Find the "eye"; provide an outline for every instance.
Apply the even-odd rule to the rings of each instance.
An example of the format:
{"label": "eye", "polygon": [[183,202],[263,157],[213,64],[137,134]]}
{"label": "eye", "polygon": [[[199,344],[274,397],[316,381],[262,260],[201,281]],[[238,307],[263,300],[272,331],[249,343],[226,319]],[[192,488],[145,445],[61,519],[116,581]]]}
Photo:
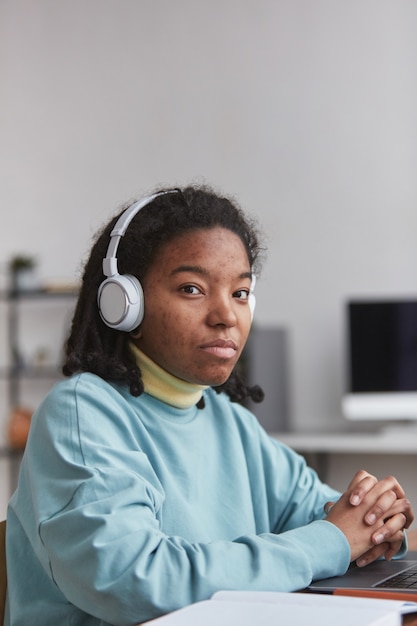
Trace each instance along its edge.
{"label": "eye", "polygon": [[249,296],[249,290],[247,289],[240,289],[233,293],[233,297],[239,299],[243,301],[248,300]]}
{"label": "eye", "polygon": [[201,293],[201,290],[197,287],[194,285],[184,285],[186,286],[182,286],[180,290],[185,293],[188,294],[193,295],[197,295]]}

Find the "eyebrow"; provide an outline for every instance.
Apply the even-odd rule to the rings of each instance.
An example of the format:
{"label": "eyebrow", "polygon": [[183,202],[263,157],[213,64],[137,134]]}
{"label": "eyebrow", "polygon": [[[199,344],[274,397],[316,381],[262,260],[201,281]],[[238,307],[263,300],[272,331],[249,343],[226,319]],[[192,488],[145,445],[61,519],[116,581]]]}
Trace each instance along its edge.
{"label": "eyebrow", "polygon": [[[206,276],[210,273],[205,269],[205,268],[199,265],[182,265],[172,270],[170,275],[175,275],[179,273],[186,272],[190,272],[200,274]],[[252,271],[245,271],[240,274],[238,278],[245,278],[252,279]]]}
{"label": "eyebrow", "polygon": [[208,271],[203,268],[202,266],[196,265],[181,265],[171,271],[171,275],[173,275],[184,272],[191,272],[206,275],[208,274]]}

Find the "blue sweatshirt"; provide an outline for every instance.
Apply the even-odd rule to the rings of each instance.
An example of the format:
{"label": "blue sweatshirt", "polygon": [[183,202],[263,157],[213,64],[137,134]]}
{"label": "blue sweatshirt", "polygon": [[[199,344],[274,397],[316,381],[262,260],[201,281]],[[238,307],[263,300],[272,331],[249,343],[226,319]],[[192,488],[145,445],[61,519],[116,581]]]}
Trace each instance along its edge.
{"label": "blue sweatshirt", "polygon": [[323,504],[341,495],[319,481],[302,457],[269,437],[249,411],[209,388],[204,391],[205,408],[175,408],[146,393],[133,398],[125,386],[111,385],[93,374],[85,373],[57,383],[33,417],[32,426],[21,469],[18,487],[10,502],[7,523],[8,592],[5,626],[78,626],[133,625],[210,596],[217,590],[269,590],[290,591],[304,588],[314,579],[343,574],[349,566],[350,550],[346,538],[336,526],[324,520]]}

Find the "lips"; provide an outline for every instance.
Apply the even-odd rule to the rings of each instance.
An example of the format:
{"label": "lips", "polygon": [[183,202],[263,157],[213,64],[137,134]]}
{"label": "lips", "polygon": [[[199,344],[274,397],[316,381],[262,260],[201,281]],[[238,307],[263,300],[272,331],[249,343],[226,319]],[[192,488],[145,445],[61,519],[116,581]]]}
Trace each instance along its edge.
{"label": "lips", "polygon": [[217,340],[202,345],[201,348],[204,352],[211,354],[220,358],[227,359],[233,358],[236,354],[237,346],[233,340],[217,339]]}

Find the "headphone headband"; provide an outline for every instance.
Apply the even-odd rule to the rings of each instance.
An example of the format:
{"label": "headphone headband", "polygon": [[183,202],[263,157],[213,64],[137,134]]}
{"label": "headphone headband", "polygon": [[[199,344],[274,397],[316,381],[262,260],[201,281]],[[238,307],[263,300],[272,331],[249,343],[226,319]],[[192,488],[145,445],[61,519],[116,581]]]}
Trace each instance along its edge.
{"label": "headphone headband", "polygon": [[124,235],[130,223],[140,210],[152,202],[156,198],[167,193],[171,193],[168,191],[164,191],[146,197],[133,203],[133,204],[124,211],[118,219],[110,234],[110,240],[107,251],[106,256],[103,260],[103,272],[106,277],[114,276],[118,274],[117,261],[117,250],[121,239]]}

